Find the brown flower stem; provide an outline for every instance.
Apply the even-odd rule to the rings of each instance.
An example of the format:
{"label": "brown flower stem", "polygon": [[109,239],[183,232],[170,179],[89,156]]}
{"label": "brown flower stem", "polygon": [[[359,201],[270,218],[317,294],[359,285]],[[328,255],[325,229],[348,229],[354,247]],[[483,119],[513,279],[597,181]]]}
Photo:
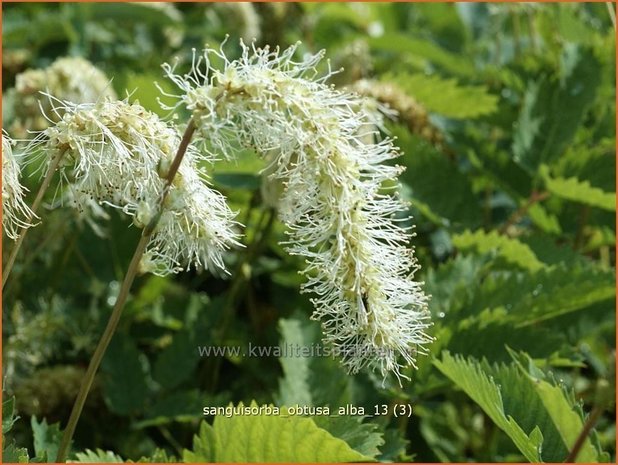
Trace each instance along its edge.
{"label": "brown flower stem", "polygon": [[56,462],[64,462],[68,454],[70,443],[74,434],[77,424],[96,374],[109,344],[116,330],[130,290],[138,271],[140,262],[150,238],[158,223],[161,211],[173,181],[195,130],[195,126],[192,119],[187,126],[173,161],[165,179],[166,183],[159,200],[159,212],[144,229],[128,268],[107,325],[91,359],[73,407],[59,447]]}
{"label": "brown flower stem", "polygon": [[548,192],[533,192],[523,205],[510,215],[510,216],[506,221],[499,229],[499,234],[507,234],[510,227],[517,223],[520,219],[526,215],[528,211],[533,205],[546,199],[550,196]]}
{"label": "brown flower stem", "polygon": [[600,417],[604,410],[603,406],[597,405],[592,411],[590,415],[587,419],[584,425],[573,446],[564,462],[567,463],[574,463],[586,439],[594,426]]}
{"label": "brown flower stem", "polygon": [[[62,159],[66,152],[66,149],[59,151],[52,161],[43,181],[40,186],[35,199],[30,209],[32,213],[28,221],[32,220],[36,214],[42,202],[44,195],[47,190],[56,171]],[[5,285],[14,265],[16,258],[26,236],[29,228],[23,228],[12,250],[2,274],[2,288],[4,289]]]}

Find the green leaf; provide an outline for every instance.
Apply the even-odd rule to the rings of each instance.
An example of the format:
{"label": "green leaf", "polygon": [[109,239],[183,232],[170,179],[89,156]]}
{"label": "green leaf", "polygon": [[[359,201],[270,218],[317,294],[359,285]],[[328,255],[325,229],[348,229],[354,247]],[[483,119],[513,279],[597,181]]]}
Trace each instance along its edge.
{"label": "green leaf", "polygon": [[93,3],[88,5],[88,13],[96,17],[121,21],[132,21],[144,23],[156,27],[163,27],[173,24],[181,19],[179,16],[171,13],[170,9],[160,8],[154,8],[146,4],[134,3],[113,3],[109,5]]}
{"label": "green leaf", "polygon": [[143,456],[136,462],[141,463],[179,463],[179,459],[172,455],[171,456],[163,449],[157,448],[152,455],[148,456]]}
{"label": "green leaf", "polygon": [[[448,377],[480,406],[488,415],[511,439],[529,461],[563,462],[583,427],[583,417],[577,412],[573,403],[561,388],[545,380],[542,372],[535,367],[531,359],[524,354],[516,363],[495,365],[490,365],[471,359],[466,360],[458,355],[454,357],[445,351],[441,361],[434,362],[440,371]],[[599,454],[587,439],[577,460],[583,462],[596,462],[599,458]]]}
{"label": "green leaf", "polygon": [[104,397],[111,410],[115,413],[122,415],[129,415],[139,412],[143,409],[148,398],[149,388],[147,381],[149,374],[148,360],[138,350],[133,340],[128,336],[122,333],[115,335],[102,362],[102,373],[104,377],[103,390]]}
{"label": "green leaf", "polygon": [[15,422],[20,418],[16,415],[15,402],[15,397],[11,395],[11,397],[2,402],[2,435],[10,432]]}
{"label": "green leaf", "polygon": [[429,307],[434,315],[442,313],[449,314],[460,309],[472,296],[485,275],[489,259],[485,256],[460,254],[436,268],[428,268],[425,283],[426,292],[432,297],[429,303]]}
{"label": "green leaf", "polygon": [[386,74],[381,79],[387,82],[394,82],[408,94],[430,111],[452,118],[462,119],[467,118],[473,118],[494,113],[497,109],[498,97],[488,93],[486,86],[461,85],[453,78],[448,79],[436,75],[414,74]]}
{"label": "green leaf", "polygon": [[[529,379],[553,423],[566,447],[569,451],[583,429],[583,422],[582,415],[576,411],[574,403],[565,393],[562,387],[546,381],[543,373],[534,366],[534,362],[523,352],[518,358],[512,351],[511,353],[519,368]],[[596,462],[599,458],[598,453],[588,437],[581,448],[577,458],[577,462]]]}
{"label": "green leaf", "polygon": [[[183,456],[186,462],[233,462],[238,463],[261,462],[299,462],[303,463],[342,462],[362,462],[371,461],[371,457],[366,456],[354,450],[344,441],[333,436],[325,430],[318,427],[311,418],[296,416],[288,416],[283,409],[280,415],[252,415],[216,416],[212,427],[201,425],[199,435],[194,437],[193,451],[184,451]],[[243,408],[244,404],[239,402],[238,407]],[[254,401],[250,407],[257,407]]]}
{"label": "green leaf", "polygon": [[15,401],[15,397],[11,395],[11,397],[2,402],[2,463],[29,463],[28,449],[17,447],[14,440],[7,437],[7,433],[11,431],[14,424],[20,417],[16,415]]}
{"label": "green leaf", "polygon": [[214,428],[203,420],[200,425],[199,433],[193,437],[193,450],[191,451],[185,449],[183,452],[183,461],[186,463],[211,463],[216,461],[216,436]]}
{"label": "green leaf", "polygon": [[134,424],[134,428],[143,428],[155,425],[161,425],[173,422],[189,422],[197,419],[201,416],[201,412],[203,401],[203,397],[198,390],[184,390],[170,394],[155,402],[152,406],[148,408],[147,414],[144,419]]}
{"label": "green leaf", "polygon": [[[433,362],[441,372],[449,378],[481,407],[494,423],[508,435],[527,460],[534,462],[541,462],[541,450],[543,443],[543,435],[540,429],[536,427],[529,431],[524,431],[513,417],[514,412],[505,409],[501,387],[483,368],[478,362],[473,359],[466,360],[459,356],[453,357],[446,351],[442,356],[442,360],[437,360]],[[518,405],[519,409],[528,410],[529,405]]]}
{"label": "green leaf", "polygon": [[545,165],[541,165],[539,172],[545,183],[546,188],[553,194],[561,198],[575,202],[581,203],[606,210],[612,211],[616,211],[616,192],[605,192],[598,188],[591,186],[590,181],[581,181],[573,177],[566,179],[558,177],[552,177],[549,172],[549,168]]}
{"label": "green leaf", "polygon": [[546,233],[551,234],[560,234],[562,231],[558,218],[554,215],[550,214],[543,206],[538,203],[536,203],[528,207],[527,214],[531,221],[539,228]]}
{"label": "green leaf", "polygon": [[317,426],[328,431],[332,435],[345,441],[351,448],[364,455],[375,459],[380,453],[380,448],[384,443],[383,435],[376,424],[372,423],[363,423],[363,418],[359,416],[325,415],[313,417],[313,420]]}
{"label": "green leaf", "polygon": [[461,76],[473,76],[475,72],[473,63],[459,54],[455,54],[448,51],[430,40],[411,37],[407,35],[395,33],[386,33],[380,37],[368,39],[369,46],[374,49],[422,58],[454,74]]}
{"label": "green leaf", "polygon": [[3,21],[2,39],[4,43],[11,43],[15,46],[23,45],[21,46],[39,47],[47,43],[69,39],[73,31],[66,17],[56,12],[47,11],[45,15],[38,15],[28,18],[14,18],[8,22],[6,16]]}
{"label": "green leaf", "polygon": [[509,361],[510,357],[506,347],[510,347],[516,350],[525,350],[535,358],[545,358],[558,351],[564,342],[564,334],[558,333],[552,329],[537,327],[518,328],[506,318],[496,316],[493,321],[484,321],[487,313],[483,312],[477,316],[470,317],[460,321],[445,347],[450,352],[478,358],[485,358],[492,362],[502,362]]}
{"label": "green leaf", "polygon": [[488,233],[481,230],[474,232],[467,231],[454,235],[452,239],[453,244],[459,249],[463,251],[472,250],[478,253],[485,253],[493,251],[508,263],[515,265],[523,269],[534,271],[540,270],[544,265],[527,245],[519,241],[500,234],[495,230]]}
{"label": "green leaf", "polygon": [[82,452],[76,453],[76,458],[74,461],[78,463],[123,463],[124,461],[121,457],[110,451],[105,451],[98,448],[94,451],[87,449]]}
{"label": "green leaf", "polygon": [[586,309],[594,304],[613,300],[616,294],[615,281],[615,273],[610,270],[604,270],[588,266],[569,266],[563,265],[551,269],[543,270],[536,274],[510,280],[512,292],[519,292],[520,299],[513,302],[511,313],[513,321],[520,327],[528,326],[573,312]]}
{"label": "green leaf", "polygon": [[31,426],[34,438],[34,449],[36,458],[44,462],[51,462],[56,459],[60,442],[62,438],[62,434],[58,422],[49,426],[44,418],[40,423],[39,423],[34,415],[31,419]]}
{"label": "green leaf", "polygon": [[14,443],[6,444],[6,441],[3,441],[3,445],[2,460],[3,463],[29,463],[29,459],[28,450],[25,448],[16,447]]}
{"label": "green leaf", "polygon": [[529,83],[525,94],[522,108],[515,129],[512,149],[515,160],[531,172],[535,172],[538,166],[561,156],[571,142],[587,111],[595,98],[600,81],[600,63],[591,51],[574,45],[567,45],[561,58],[560,76],[546,77]]}
{"label": "green leaf", "polygon": [[[432,213],[439,217],[441,223],[460,223],[470,226],[476,226],[480,220],[479,202],[472,190],[469,176],[461,171],[458,165],[421,138],[412,135],[401,127],[393,127],[392,132],[404,153],[400,160],[407,167],[401,178],[411,190],[411,201],[413,207],[418,207],[420,203],[426,205]],[[449,191],[449,195],[443,194]]]}
{"label": "green leaf", "polygon": [[179,385],[186,380],[190,378],[200,360],[195,339],[189,330],[183,330],[175,334],[171,344],[162,351],[158,357],[153,367],[153,378],[163,387],[167,389],[171,389]]}
{"label": "green leaf", "polygon": [[478,286],[471,300],[465,304],[465,315],[474,315],[486,309],[495,309],[501,307],[506,311],[504,322],[509,321],[517,327],[527,327],[577,311],[584,311],[592,305],[605,302],[611,303],[615,296],[615,276],[614,271],[601,269],[585,263],[570,263],[544,268],[535,273],[510,272],[493,273],[483,278],[482,284]]}
{"label": "green leaf", "polygon": [[551,173],[557,177],[566,178],[574,177],[582,181],[589,181],[592,186],[607,192],[616,191],[616,140],[614,136],[603,138],[599,140],[586,129],[580,131],[579,139],[566,151],[564,156],[554,161],[551,165]]}
{"label": "green leaf", "polygon": [[255,190],[260,187],[262,180],[260,176],[256,174],[242,173],[215,173],[213,177],[214,184],[220,187],[238,189]]}
{"label": "green leaf", "polygon": [[[306,357],[281,357],[280,362],[282,366],[284,376],[280,379],[279,386],[279,404],[284,405],[291,406],[296,404],[310,406],[314,405],[313,402],[309,380],[311,375],[310,370],[310,359]],[[298,347],[309,347],[315,340],[315,335],[312,327],[307,325],[303,326],[299,320],[291,319],[281,319],[279,322],[279,329],[282,337],[281,346],[288,344]]]}
{"label": "green leaf", "polygon": [[406,439],[401,431],[393,428],[388,428],[384,434],[384,444],[381,448],[381,453],[378,459],[381,462],[412,462],[412,458],[406,454],[406,451],[410,441]]}
{"label": "green leaf", "polygon": [[[288,405],[327,406],[334,408],[344,405],[352,401],[351,394],[352,384],[350,378],[333,356],[320,356],[308,357],[291,357],[283,352],[280,361],[284,374],[279,383],[279,392],[277,398],[278,406]],[[322,332],[318,323],[309,319],[306,315],[297,315],[293,318],[280,320],[279,328],[282,336],[280,343],[282,347],[311,347],[325,349],[321,342]]]}

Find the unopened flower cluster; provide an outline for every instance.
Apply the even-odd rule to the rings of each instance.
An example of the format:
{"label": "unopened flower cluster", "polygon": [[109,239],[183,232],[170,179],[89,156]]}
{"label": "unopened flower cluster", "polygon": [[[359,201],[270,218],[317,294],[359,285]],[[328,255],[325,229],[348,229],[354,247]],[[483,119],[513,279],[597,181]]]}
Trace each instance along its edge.
{"label": "unopened flower cluster", "polygon": [[26,204],[24,200],[25,189],[20,182],[20,166],[16,157],[13,152],[13,142],[8,136],[3,133],[2,136],[2,222],[3,228],[8,237],[15,239],[17,238],[21,229],[29,227],[34,216],[32,212]]}
{"label": "unopened flower cluster", "polygon": [[[415,354],[432,339],[424,332],[428,325],[427,298],[413,275],[418,266],[409,245],[410,232],[398,224],[396,217],[403,209],[401,201],[383,186],[397,179],[401,168],[384,163],[399,155],[390,140],[379,140],[375,127],[376,117],[367,111],[357,96],[337,91],[325,84],[330,72],[319,78],[315,69],[323,54],[308,57],[303,61],[294,61],[295,46],[282,52],[244,46],[240,60],[229,61],[221,51],[209,50],[194,61],[192,72],[183,76],[175,74],[173,66],[165,65],[168,76],[182,89],[181,102],[191,111],[205,150],[233,156],[239,146],[252,147],[269,162],[269,179],[285,184],[279,204],[280,217],[289,228],[288,251],[307,258],[305,290],[313,293],[314,317],[321,321],[327,341],[341,353],[343,363],[354,373],[366,365],[402,376],[401,367],[415,364]],[[221,71],[210,65],[213,57],[225,64]]]}
{"label": "unopened flower cluster", "polygon": [[161,209],[159,203],[165,186],[167,173],[180,143],[180,136],[177,131],[137,104],[107,100],[92,104],[64,104],[62,111],[64,115],[59,123],[47,129],[41,138],[46,146],[45,152],[50,164],[56,156],[62,156],[62,176],[71,193],[72,202],[80,210],[87,211],[92,203],[112,206],[131,216],[138,227],[146,227],[156,215],[160,215],[142,263],[142,271],[164,275],[182,270],[185,265],[212,269],[224,269],[222,253],[236,243],[233,228],[233,214],[228,207],[223,196],[209,187],[197,166],[200,157],[191,145],[188,150]]}

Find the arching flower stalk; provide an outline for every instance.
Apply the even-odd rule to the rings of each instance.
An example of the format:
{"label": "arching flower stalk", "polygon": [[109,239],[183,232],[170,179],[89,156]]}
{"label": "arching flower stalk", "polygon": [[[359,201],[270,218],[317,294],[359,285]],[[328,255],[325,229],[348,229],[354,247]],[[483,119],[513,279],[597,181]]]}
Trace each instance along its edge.
{"label": "arching flower stalk", "polygon": [[20,166],[12,148],[14,143],[4,132],[2,135],[2,220],[3,230],[9,238],[16,240],[21,230],[32,226],[32,219],[36,217],[26,204],[24,200],[25,189],[20,182]]}
{"label": "arching flower stalk", "polygon": [[204,174],[198,168],[198,161],[206,161],[190,144],[161,211],[158,204],[174,154],[180,143],[180,136],[177,131],[137,104],[130,104],[125,101],[103,101],[93,104],[63,104],[61,110],[64,115],[60,122],[43,133],[44,153],[52,160],[55,153],[65,152],[60,170],[63,181],[71,191],[71,201],[79,210],[87,213],[91,202],[112,206],[131,216],[135,225],[142,228],[148,225],[155,215],[161,214],[141,264],[141,271],[162,275],[179,272],[185,268],[206,268],[212,271],[225,270],[222,255],[226,249],[237,244],[232,212],[227,205],[224,196],[208,187]]}
{"label": "arching flower stalk", "polygon": [[[415,356],[431,338],[424,332],[429,325],[426,296],[412,275],[419,267],[408,244],[411,233],[395,217],[404,207],[398,198],[385,192],[384,187],[396,180],[402,168],[384,163],[399,155],[389,139],[367,144],[367,136],[378,141],[374,116],[365,110],[358,97],[335,90],[324,83],[331,73],[318,77],[316,66],[324,54],[311,55],[301,62],[293,61],[297,45],[282,52],[243,45],[242,58],[230,62],[222,51],[208,50],[194,60],[192,72],[183,76],[175,74],[173,66],[163,65],[166,72],[182,91],[178,105],[183,104],[191,111],[197,128],[197,139],[202,141],[206,151],[232,156],[239,146],[251,146],[270,162],[267,169],[272,180],[283,182],[284,190],[279,203],[279,215],[289,229],[290,239],[286,244],[290,253],[303,256],[307,259],[305,291],[314,293],[314,318],[321,321],[326,340],[340,353],[343,364],[354,373],[366,365],[379,369],[384,377],[390,371],[402,377],[401,367],[415,364]],[[222,70],[215,69],[210,63],[213,56],[225,63]]]}

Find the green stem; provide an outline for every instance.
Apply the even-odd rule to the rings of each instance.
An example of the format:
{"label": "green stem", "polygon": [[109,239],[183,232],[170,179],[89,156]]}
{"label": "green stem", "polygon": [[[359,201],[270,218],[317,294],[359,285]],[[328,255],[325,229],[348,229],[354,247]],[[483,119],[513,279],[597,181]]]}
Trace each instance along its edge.
{"label": "green stem", "polygon": [[138,271],[141,259],[159,220],[161,210],[184,155],[195,130],[195,126],[192,120],[188,124],[176,154],[166,178],[166,184],[159,200],[159,213],[144,229],[128,268],[107,325],[91,359],[76,399],[60,444],[56,462],[65,462],[70,444],[93,381],[108,346],[114,334],[120,320],[121,315],[131,287]]}
{"label": "green stem", "polygon": [[[50,184],[54,174],[67,150],[60,150],[51,163],[44,179],[40,186],[35,199],[31,207],[32,214],[28,220],[31,221],[34,217],[43,200],[44,195]],[[3,271],[2,284],[3,290],[14,265],[16,258],[29,229],[24,227],[13,248]]]}

